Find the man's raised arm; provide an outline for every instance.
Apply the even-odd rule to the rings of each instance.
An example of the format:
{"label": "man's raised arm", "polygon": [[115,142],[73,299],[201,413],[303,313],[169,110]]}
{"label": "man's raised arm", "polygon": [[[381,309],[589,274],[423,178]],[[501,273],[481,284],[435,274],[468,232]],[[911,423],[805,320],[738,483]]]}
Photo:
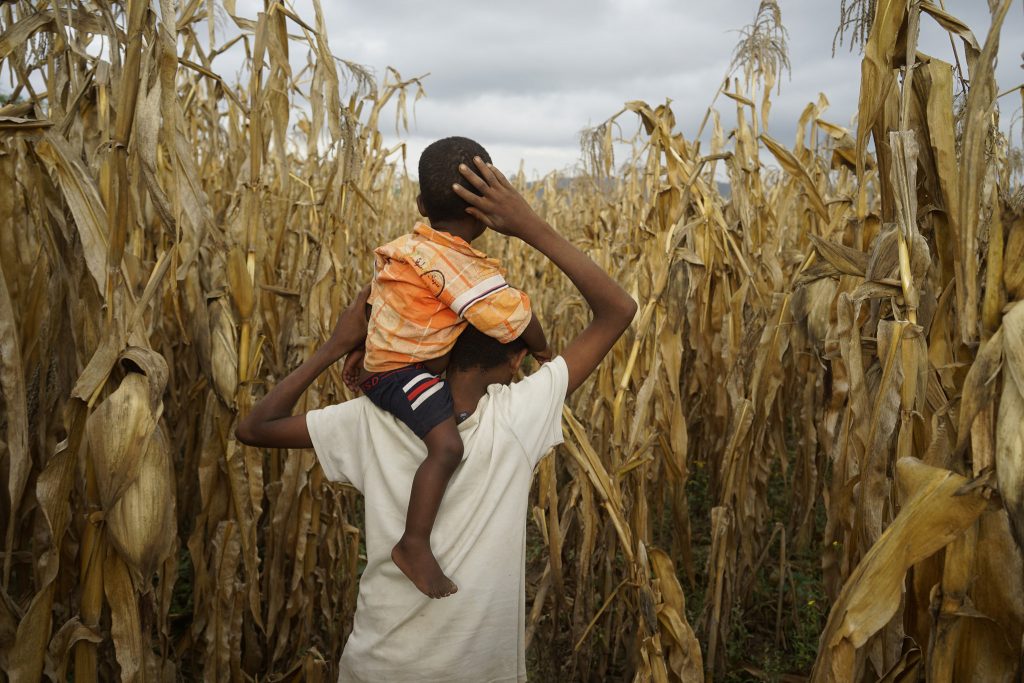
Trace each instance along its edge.
{"label": "man's raised arm", "polygon": [[312,444],[306,423],[305,415],[291,415],[292,411],[299,398],[306,389],[325,369],[338,360],[361,347],[365,339],[367,322],[365,310],[369,289],[367,285],[341,314],[330,339],[316,350],[306,361],[282,380],[267,393],[236,426],[236,439],[248,445],[275,448],[311,448]]}
{"label": "man's raised arm", "polygon": [[459,185],[454,186],[456,193],[471,205],[466,211],[497,232],[518,237],[540,251],[565,273],[581,293],[593,312],[593,318],[589,325],[567,345],[561,354],[568,368],[568,393],[574,391],[594,370],[632,321],[638,305],[616,282],[585,254],[560,235],[536,214],[526,201],[497,169],[476,158],[477,172],[463,165],[459,169],[465,177],[482,195],[476,194]]}

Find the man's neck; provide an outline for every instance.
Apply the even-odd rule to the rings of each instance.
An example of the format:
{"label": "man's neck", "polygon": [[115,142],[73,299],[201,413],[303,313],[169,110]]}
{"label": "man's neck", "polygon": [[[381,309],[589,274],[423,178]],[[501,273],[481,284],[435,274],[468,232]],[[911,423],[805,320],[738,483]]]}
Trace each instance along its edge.
{"label": "man's neck", "polygon": [[487,387],[496,381],[489,374],[478,369],[458,370],[449,369],[447,377],[452,396],[454,413],[458,415],[464,413],[468,415],[475,411],[480,400],[487,392]]}

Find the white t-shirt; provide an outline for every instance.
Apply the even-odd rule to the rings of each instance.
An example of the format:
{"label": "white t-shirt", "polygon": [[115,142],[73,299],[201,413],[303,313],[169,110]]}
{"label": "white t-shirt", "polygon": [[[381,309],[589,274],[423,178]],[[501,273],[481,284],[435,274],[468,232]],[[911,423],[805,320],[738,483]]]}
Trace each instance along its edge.
{"label": "white t-shirt", "polygon": [[351,482],[365,497],[367,564],[360,580],[354,626],[341,657],[339,681],[392,682],[463,681],[477,683],[525,681],[525,546],[528,499],[534,466],[549,449],[562,442],[561,415],[569,377],[564,360],[559,356],[525,379],[510,386],[491,385],[474,413],[459,426],[465,453],[448,486],[430,540],[440,566],[459,587],[457,594],[437,601],[427,598],[401,573],[389,556],[403,532],[412,479],[426,452],[424,444],[407,427],[363,397],[307,413],[307,426],[319,460],[329,480]]}

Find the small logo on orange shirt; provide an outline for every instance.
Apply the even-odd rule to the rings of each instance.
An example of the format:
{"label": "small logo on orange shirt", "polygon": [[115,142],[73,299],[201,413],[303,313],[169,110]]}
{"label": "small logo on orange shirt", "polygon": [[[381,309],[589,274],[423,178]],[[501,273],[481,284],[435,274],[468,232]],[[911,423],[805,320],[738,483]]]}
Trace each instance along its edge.
{"label": "small logo on orange shirt", "polygon": [[423,277],[425,281],[429,281],[431,285],[431,294],[437,298],[445,288],[445,278],[442,272],[438,270],[431,270],[423,273]]}

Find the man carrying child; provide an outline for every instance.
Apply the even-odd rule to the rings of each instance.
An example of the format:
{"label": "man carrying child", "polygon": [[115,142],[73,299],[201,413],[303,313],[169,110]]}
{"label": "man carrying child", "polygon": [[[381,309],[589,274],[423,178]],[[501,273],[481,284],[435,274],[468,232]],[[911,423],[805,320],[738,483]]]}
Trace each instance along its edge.
{"label": "man carrying child", "polygon": [[391,551],[405,532],[410,489],[426,455],[426,447],[411,429],[364,398],[294,416],[290,412],[306,387],[331,364],[360,349],[366,335],[365,292],[342,313],[330,339],[299,367],[274,387],[239,425],[237,435],[244,443],[272,447],[313,447],[329,480],[350,482],[365,495],[367,565],[361,577],[353,629],[341,658],[339,681],[525,681],[525,547],[528,500],[533,469],[544,454],[561,441],[561,404],[594,370],[634,318],[636,303],[601,268],[543,221],[501,173],[480,158],[459,169],[464,179],[454,190],[468,205],[467,213],[491,229],[526,242],[558,266],[580,291],[593,313],[593,319],[557,356],[523,381],[511,382],[527,349],[522,339],[506,344],[468,327],[459,338],[446,371],[454,415],[465,417],[456,427],[464,451],[450,479],[430,537],[433,554],[459,587],[458,593],[439,601],[430,600],[407,579],[392,560]]}
{"label": "man carrying child", "polygon": [[428,453],[413,479],[404,533],[391,552],[393,561],[421,592],[435,599],[456,593],[457,585],[443,572],[430,547],[431,531],[450,477],[462,459],[463,450],[448,384],[439,376],[460,333],[469,325],[505,344],[520,339],[538,360],[550,360],[545,336],[525,294],[507,285],[500,264],[469,245],[487,229],[481,220],[467,212],[468,204],[453,189],[462,177],[459,169],[479,159],[488,164],[491,160],[482,146],[464,137],[449,137],[430,144],[419,160],[420,191],[417,202],[420,213],[430,221],[430,226],[418,222],[412,232],[376,249],[376,272],[369,299],[372,309],[366,338],[362,372],[358,366],[359,353],[346,360],[346,382],[358,384],[375,405],[391,413],[423,440]]}

